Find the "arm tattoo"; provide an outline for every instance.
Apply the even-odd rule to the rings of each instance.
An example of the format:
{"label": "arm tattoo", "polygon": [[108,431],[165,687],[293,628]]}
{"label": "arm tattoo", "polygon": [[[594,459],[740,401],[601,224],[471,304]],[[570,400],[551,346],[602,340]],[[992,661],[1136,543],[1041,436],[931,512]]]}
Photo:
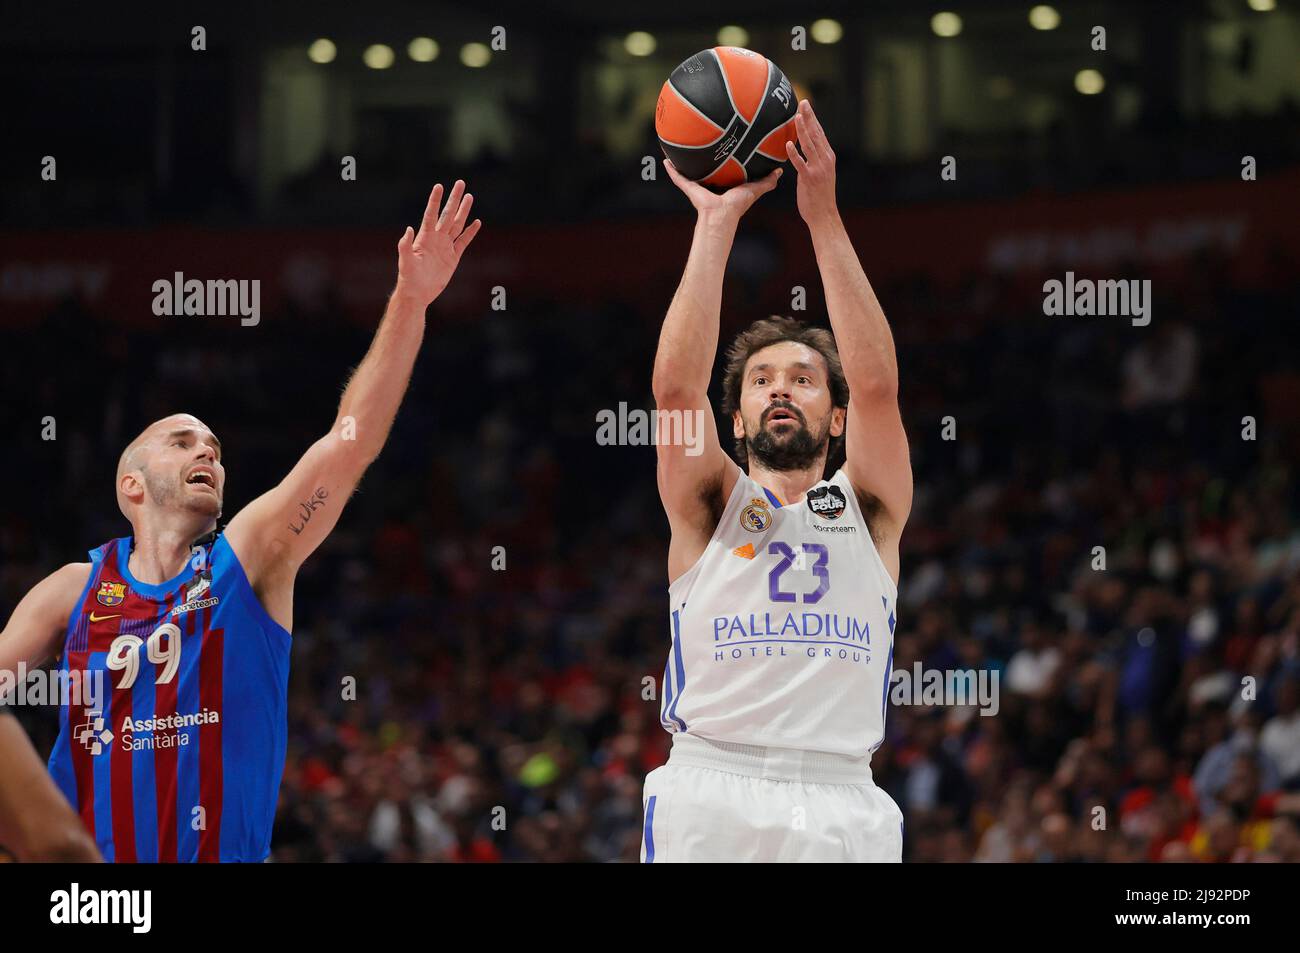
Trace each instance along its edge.
{"label": "arm tattoo", "polygon": [[328,494],[324,487],[318,487],[311,497],[299,504],[298,515],[301,521],[296,526],[291,522],[288,527],[297,535],[302,532],[315,510],[323,506]]}

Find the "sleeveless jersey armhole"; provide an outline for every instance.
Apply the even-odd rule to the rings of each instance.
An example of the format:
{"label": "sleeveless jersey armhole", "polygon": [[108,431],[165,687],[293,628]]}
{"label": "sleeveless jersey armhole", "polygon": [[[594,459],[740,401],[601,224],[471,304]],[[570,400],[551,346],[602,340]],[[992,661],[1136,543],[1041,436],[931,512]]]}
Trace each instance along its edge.
{"label": "sleeveless jersey armhole", "polygon": [[896,601],[898,596],[898,587],[879,553],[868,522],[858,499],[856,490],[842,468],[834,473],[830,482],[834,483],[844,490],[847,501],[865,537],[865,544],[871,553],[892,601]]}
{"label": "sleeveless jersey armhole", "polygon": [[104,554],[104,547],[89,551],[90,561],[90,567],[87,579],[76,600],[72,605],[63,627],[63,638],[59,644],[55,658],[61,658],[65,653],[68,641],[79,616],[82,612],[91,589],[99,575]]}
{"label": "sleeveless jersey armhole", "polygon": [[[249,611],[260,617],[263,629],[288,642],[292,642],[292,633],[275,620],[263,604],[251,584],[234,548],[223,534],[212,544],[211,563],[215,568],[219,559],[232,573],[232,583],[241,600]],[[222,552],[217,552],[217,546],[222,547]]]}
{"label": "sleeveless jersey armhole", "polygon": [[[673,606],[679,605],[685,598],[699,573],[709,552],[717,542],[719,534],[727,523],[727,519],[735,518],[742,501],[752,495],[757,487],[743,470],[737,476],[736,483],[728,498],[718,522],[708,542],[695,562],[667,587]],[[677,598],[680,593],[683,598]]]}

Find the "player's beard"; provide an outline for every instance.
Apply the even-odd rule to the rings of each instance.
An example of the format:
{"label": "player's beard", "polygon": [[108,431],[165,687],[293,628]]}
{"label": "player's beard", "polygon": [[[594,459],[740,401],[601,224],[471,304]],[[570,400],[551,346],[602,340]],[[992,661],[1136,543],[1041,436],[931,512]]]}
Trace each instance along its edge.
{"label": "player's beard", "polygon": [[219,494],[212,496],[202,495],[201,499],[188,492],[188,485],[180,474],[173,480],[169,480],[147,467],[142,468],[146,490],[153,504],[160,508],[170,508],[178,506],[190,511],[202,513],[215,519],[221,515],[222,503]]}
{"label": "player's beard", "polygon": [[[749,458],[771,472],[804,470],[810,467],[828,450],[829,438],[829,422],[820,437],[814,435],[807,425],[802,412],[789,405],[778,405],[798,416],[798,423],[793,432],[777,435],[761,422],[753,436],[748,436],[746,442]],[[768,408],[767,415],[775,408]]]}

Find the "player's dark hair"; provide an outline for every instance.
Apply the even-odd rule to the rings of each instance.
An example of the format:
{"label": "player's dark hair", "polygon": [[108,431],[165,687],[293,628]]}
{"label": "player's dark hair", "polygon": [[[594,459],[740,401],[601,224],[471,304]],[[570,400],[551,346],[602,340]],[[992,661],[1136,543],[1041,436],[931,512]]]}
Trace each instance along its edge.
{"label": "player's dark hair", "polygon": [[[727,350],[721,410],[729,423],[739,408],[743,377],[747,362],[753,354],[769,346],[788,341],[803,344],[819,352],[827,363],[833,407],[848,408],[849,390],[833,335],[826,329],[808,325],[789,317],[773,316],[755,321],[735,338]],[[824,475],[833,474],[844,462],[844,434],[830,438]],[[748,470],[747,440],[743,437],[735,439],[735,457],[742,469]]]}

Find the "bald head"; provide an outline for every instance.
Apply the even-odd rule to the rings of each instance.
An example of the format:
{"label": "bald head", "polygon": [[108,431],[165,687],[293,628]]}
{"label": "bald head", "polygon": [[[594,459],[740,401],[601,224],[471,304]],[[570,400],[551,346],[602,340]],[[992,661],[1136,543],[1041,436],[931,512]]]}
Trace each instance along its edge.
{"label": "bald head", "polygon": [[221,494],[224,487],[224,471],[220,462],[220,443],[207,425],[193,415],[180,413],[153,422],[130,442],[119,457],[115,478],[117,503],[124,516],[134,525],[140,508],[147,505],[162,506],[185,501],[186,477],[197,467],[209,467],[214,470],[211,481],[216,501],[216,512],[219,516]]}

